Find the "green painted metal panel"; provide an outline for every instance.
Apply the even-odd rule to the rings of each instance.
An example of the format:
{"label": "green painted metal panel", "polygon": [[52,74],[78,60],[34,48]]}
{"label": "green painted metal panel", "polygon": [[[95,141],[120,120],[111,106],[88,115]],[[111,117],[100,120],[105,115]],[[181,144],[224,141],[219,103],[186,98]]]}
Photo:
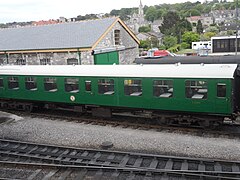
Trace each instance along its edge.
{"label": "green painted metal panel", "polygon": [[111,65],[115,63],[115,64],[119,64],[119,55],[117,51],[115,51],[113,52],[103,53],[94,55],[94,64],[97,65],[102,65],[111,64]]}
{"label": "green painted metal panel", "polygon": [[[107,106],[124,107],[140,108],[166,110],[190,112],[196,112],[229,115],[232,113],[232,83],[231,79],[193,79],[196,80],[200,80],[207,81],[208,93],[208,99],[190,99],[185,97],[185,83],[186,79],[172,79],[174,89],[172,98],[162,98],[153,96],[153,81],[161,79],[162,78],[122,78],[114,77],[116,78],[94,77],[67,77],[70,78],[79,78],[79,93],[65,92],[64,87],[64,77],[56,77],[58,89],[56,92],[48,92],[44,90],[44,76],[36,76],[37,80],[37,90],[35,91],[25,90],[25,76],[17,76],[19,79],[19,90],[9,90],[7,86],[8,85],[7,78],[8,76],[0,76],[4,78],[4,87],[0,89],[0,98],[11,98],[25,100],[34,100],[48,102],[70,103],[77,104],[91,104]],[[128,96],[124,94],[124,79],[138,79],[142,80],[142,96]],[[98,93],[98,79],[114,79],[114,94],[108,95]],[[226,99],[217,98],[216,85],[219,82],[227,84]],[[86,92],[85,87],[85,81],[92,81],[92,92]],[[74,101],[70,100],[73,95],[74,97]],[[164,80],[168,80],[168,78],[164,78]],[[50,75],[45,77],[51,77]]]}

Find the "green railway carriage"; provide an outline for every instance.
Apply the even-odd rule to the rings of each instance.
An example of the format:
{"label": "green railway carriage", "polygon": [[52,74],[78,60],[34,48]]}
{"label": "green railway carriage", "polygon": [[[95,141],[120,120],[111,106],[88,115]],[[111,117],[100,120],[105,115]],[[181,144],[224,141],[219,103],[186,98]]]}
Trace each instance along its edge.
{"label": "green railway carriage", "polygon": [[25,102],[31,105],[42,103],[47,104],[69,105],[73,107],[81,107],[81,109],[88,107],[107,109],[110,112],[115,109],[128,108],[142,110],[148,110],[159,113],[163,111],[165,115],[181,114],[185,115],[187,114],[194,115],[199,114],[203,116],[207,115],[211,115],[215,117],[230,117],[238,111],[239,103],[239,86],[237,72],[237,65],[233,64],[200,64],[185,65],[176,64],[172,65],[106,65],[92,66],[93,65],[72,66],[0,66],[0,97],[2,101],[1,106],[6,106],[6,100],[16,103],[21,102]]}

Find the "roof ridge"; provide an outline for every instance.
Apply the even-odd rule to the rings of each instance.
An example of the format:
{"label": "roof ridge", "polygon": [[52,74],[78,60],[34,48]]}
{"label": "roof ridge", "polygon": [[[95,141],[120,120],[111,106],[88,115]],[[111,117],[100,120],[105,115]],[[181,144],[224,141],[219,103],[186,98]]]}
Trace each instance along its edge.
{"label": "roof ridge", "polygon": [[4,28],[0,28],[0,32],[1,31],[12,29],[22,29],[27,28],[38,27],[53,26],[63,24],[75,24],[79,23],[79,24],[81,23],[95,21],[110,19],[116,19],[119,17],[115,17],[115,16],[113,17],[100,18],[92,19],[88,19],[79,21],[69,22],[60,22],[53,24],[36,25],[30,25],[24,26],[14,27]]}

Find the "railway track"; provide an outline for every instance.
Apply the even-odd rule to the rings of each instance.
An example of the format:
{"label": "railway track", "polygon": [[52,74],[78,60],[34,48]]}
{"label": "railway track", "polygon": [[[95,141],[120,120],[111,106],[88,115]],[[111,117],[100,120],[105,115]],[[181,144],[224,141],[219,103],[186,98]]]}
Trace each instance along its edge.
{"label": "railway track", "polygon": [[[116,173],[118,177],[122,173],[133,179],[140,174],[142,178],[149,176],[155,178],[167,176],[175,176],[180,177],[185,176],[193,178],[210,178],[227,179],[240,178],[240,162],[236,161],[211,160],[207,159],[200,159],[185,157],[164,156],[158,155],[112,151],[67,147],[49,145],[15,141],[11,140],[0,139],[0,157],[1,171],[7,170],[6,165],[12,166],[18,169],[17,167],[26,165],[31,166],[47,167],[51,170],[53,166],[55,169],[54,174],[63,170],[64,168],[64,173],[68,173],[65,171],[76,173],[76,171],[83,172],[94,171],[94,176],[97,174],[103,175],[110,171],[111,176]],[[48,173],[53,174],[48,169]],[[0,174],[9,174],[5,172]],[[40,171],[44,171],[44,167],[43,170],[37,170]],[[0,176],[0,178],[7,178]]]}
{"label": "railway track", "polygon": [[144,179],[156,179],[160,180],[173,179],[171,180],[178,179],[210,179],[214,180],[227,179],[235,180],[239,179],[237,174],[231,173],[217,173],[211,174],[184,172],[177,172],[165,170],[159,171],[151,170],[147,170],[128,168],[99,167],[93,166],[80,166],[60,165],[33,163],[4,162],[0,160],[0,179],[26,179],[30,180],[41,179],[47,180],[48,179],[57,179],[61,180],[70,179],[77,179],[75,180],[84,179],[114,179],[118,180],[121,179],[125,180]]}
{"label": "railway track", "polygon": [[[234,138],[240,138],[240,124],[226,124],[219,128],[214,130],[210,129],[206,129],[193,127],[173,126],[160,125],[153,119],[146,117],[140,116],[129,116],[129,114],[123,114],[119,113],[114,115],[111,119],[109,118],[99,118],[93,117],[87,114],[81,114],[73,112],[65,111],[53,111],[35,112],[31,113],[22,111],[12,111],[8,110],[7,112],[15,114],[19,116],[34,118],[38,118],[49,119],[57,121],[65,121],[70,122],[90,124],[103,126],[107,126],[127,128],[136,129],[156,131],[160,132],[162,131],[171,132],[175,132],[183,134],[189,134],[202,137],[206,136],[209,137],[218,138],[220,137],[233,139]],[[13,121],[10,120],[3,123],[9,123]]]}

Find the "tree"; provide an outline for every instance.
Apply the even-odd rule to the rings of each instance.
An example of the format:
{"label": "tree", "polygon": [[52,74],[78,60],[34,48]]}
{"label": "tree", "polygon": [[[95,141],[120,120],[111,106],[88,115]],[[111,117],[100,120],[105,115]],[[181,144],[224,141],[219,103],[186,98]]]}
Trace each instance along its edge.
{"label": "tree", "polygon": [[206,32],[212,32],[217,34],[219,31],[218,27],[214,26],[209,26],[211,27],[206,28]]}
{"label": "tree", "polygon": [[157,19],[158,13],[158,12],[155,7],[152,6],[148,8],[145,14],[145,19],[152,22]]}
{"label": "tree", "polygon": [[188,46],[191,47],[192,42],[199,41],[200,39],[200,35],[194,32],[185,32],[182,36],[182,42],[184,42],[190,45]]}
{"label": "tree", "polygon": [[162,33],[166,35],[170,35],[175,36],[179,33],[177,27],[179,25],[180,19],[179,15],[175,12],[171,11],[168,11],[166,15],[165,14],[163,18],[163,22],[162,24],[159,28]]}
{"label": "tree", "polygon": [[201,36],[201,40],[205,41],[209,41],[212,39],[210,38],[216,35],[216,33],[212,32],[206,32],[202,35]]}
{"label": "tree", "polygon": [[138,33],[139,32],[150,32],[151,31],[151,27],[149,26],[143,26],[139,27]]}
{"label": "tree", "polygon": [[172,47],[177,44],[177,37],[171,36],[165,36],[163,40],[163,44],[165,45],[166,49],[170,49],[168,48]]}
{"label": "tree", "polygon": [[196,30],[197,28],[197,33],[199,34],[203,33],[203,26],[201,20],[198,20]]}

